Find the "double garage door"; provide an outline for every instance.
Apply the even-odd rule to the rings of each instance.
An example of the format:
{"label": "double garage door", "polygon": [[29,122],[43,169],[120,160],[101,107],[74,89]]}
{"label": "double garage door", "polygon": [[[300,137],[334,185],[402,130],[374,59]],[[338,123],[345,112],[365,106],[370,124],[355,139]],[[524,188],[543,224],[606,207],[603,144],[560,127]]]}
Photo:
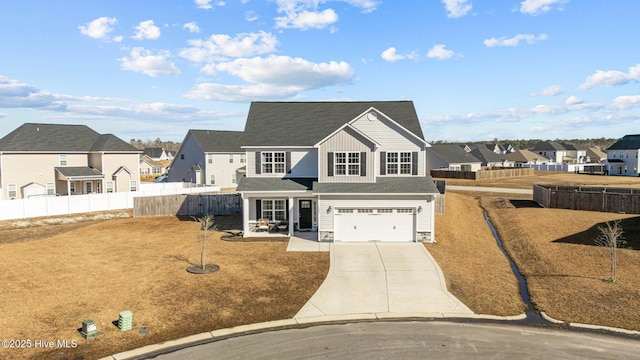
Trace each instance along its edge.
{"label": "double garage door", "polygon": [[407,242],[414,241],[415,235],[415,210],[411,208],[339,208],[334,211],[334,241],[384,241]]}

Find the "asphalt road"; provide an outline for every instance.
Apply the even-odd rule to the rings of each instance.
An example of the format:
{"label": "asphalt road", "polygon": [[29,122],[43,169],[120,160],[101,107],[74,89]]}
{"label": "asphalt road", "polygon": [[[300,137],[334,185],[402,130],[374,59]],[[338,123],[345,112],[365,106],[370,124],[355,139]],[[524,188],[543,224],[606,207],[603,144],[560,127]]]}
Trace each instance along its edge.
{"label": "asphalt road", "polygon": [[428,322],[366,322],[316,326],[300,329],[289,329],[236,337],[187,348],[149,358],[166,360],[179,359],[191,360],[220,359],[361,359],[365,360],[380,359],[533,359],[638,359],[640,355],[640,340],[559,329],[551,329],[499,324],[478,324],[432,321]]}

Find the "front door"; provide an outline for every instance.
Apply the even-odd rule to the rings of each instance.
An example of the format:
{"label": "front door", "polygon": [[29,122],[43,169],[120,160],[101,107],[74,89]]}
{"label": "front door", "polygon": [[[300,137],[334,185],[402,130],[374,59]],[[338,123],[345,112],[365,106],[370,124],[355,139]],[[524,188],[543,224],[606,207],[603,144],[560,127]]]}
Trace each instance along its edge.
{"label": "front door", "polygon": [[312,200],[299,200],[299,229],[312,229]]}

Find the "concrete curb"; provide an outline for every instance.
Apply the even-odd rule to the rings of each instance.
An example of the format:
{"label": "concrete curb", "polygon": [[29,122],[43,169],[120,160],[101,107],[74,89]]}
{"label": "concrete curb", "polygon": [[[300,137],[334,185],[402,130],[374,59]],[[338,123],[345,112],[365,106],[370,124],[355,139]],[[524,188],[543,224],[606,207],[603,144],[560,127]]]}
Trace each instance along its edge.
{"label": "concrete curb", "polygon": [[582,329],[597,330],[602,330],[628,335],[640,335],[640,331],[630,330],[619,328],[600,325],[596,325],[579,323],[567,323],[563,321],[555,319],[551,317],[544,312],[540,312],[541,316],[547,321],[557,324],[566,324],[570,327]]}
{"label": "concrete curb", "polygon": [[194,345],[227,338],[246,335],[259,332],[271,331],[303,327],[315,325],[369,321],[416,320],[458,318],[496,320],[520,320],[526,318],[525,314],[513,316],[502,316],[456,313],[364,313],[362,314],[351,314],[288,319],[238,326],[231,328],[221,329],[189,336],[161,343],[154,344],[104,357],[99,360],[125,360],[148,355],[155,352]]}

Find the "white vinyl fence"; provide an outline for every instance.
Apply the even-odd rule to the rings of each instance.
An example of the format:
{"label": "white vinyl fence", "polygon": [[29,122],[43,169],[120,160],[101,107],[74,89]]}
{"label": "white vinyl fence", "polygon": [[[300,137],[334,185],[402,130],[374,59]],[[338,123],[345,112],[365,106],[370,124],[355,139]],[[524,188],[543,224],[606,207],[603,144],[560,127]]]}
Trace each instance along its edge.
{"label": "white vinyl fence", "polygon": [[0,200],[0,220],[5,220],[49,216],[63,215],[112,210],[133,209],[134,197],[145,197],[149,196],[214,192],[221,191],[219,186],[196,186],[190,183],[141,183],[140,191],[66,196],[47,196],[24,199]]}

